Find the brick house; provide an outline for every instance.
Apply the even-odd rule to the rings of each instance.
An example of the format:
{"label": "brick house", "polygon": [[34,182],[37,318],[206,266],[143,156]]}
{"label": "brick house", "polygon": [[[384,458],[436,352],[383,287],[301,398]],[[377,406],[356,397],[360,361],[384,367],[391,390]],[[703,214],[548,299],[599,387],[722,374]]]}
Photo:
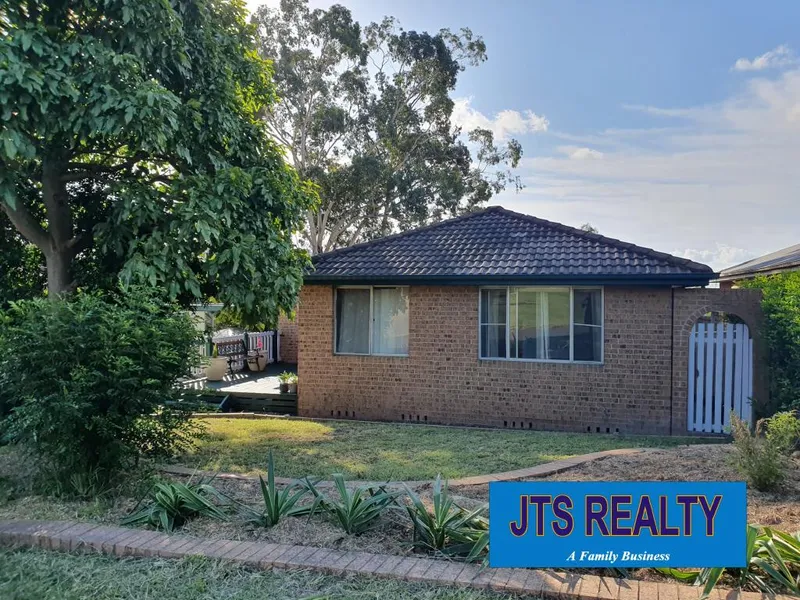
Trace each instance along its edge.
{"label": "brick house", "polygon": [[[310,416],[610,433],[685,434],[687,427],[688,338],[695,321],[712,310],[736,313],[757,330],[760,317],[759,295],[750,290],[714,290],[703,287],[716,275],[705,265],[494,206],[485,210],[423,228],[317,256],[302,289],[297,313],[298,331],[299,415]],[[764,389],[764,368],[756,366],[754,386],[759,395]],[[761,357],[761,340],[755,339],[757,357]]]}

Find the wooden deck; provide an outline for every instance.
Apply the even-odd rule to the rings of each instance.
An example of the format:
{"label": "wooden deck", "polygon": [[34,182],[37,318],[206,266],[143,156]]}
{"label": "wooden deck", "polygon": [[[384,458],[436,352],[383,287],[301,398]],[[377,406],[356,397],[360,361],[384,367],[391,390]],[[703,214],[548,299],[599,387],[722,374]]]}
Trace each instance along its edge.
{"label": "wooden deck", "polygon": [[246,371],[227,375],[220,381],[207,381],[204,377],[184,383],[184,389],[196,390],[200,393],[206,392],[221,398],[227,397],[220,409],[226,412],[264,412],[297,415],[297,394],[280,393],[278,375],[285,371],[296,373],[296,364],[288,364],[272,363],[262,372],[254,372]]}

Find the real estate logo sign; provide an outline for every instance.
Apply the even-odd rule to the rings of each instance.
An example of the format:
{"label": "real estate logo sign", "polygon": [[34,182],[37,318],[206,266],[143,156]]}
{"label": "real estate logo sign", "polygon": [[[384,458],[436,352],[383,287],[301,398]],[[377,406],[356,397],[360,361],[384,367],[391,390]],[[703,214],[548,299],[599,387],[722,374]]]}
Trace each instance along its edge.
{"label": "real estate logo sign", "polygon": [[745,567],[746,509],[746,485],[741,482],[497,482],[489,485],[490,535],[489,563],[491,567],[619,567]]}

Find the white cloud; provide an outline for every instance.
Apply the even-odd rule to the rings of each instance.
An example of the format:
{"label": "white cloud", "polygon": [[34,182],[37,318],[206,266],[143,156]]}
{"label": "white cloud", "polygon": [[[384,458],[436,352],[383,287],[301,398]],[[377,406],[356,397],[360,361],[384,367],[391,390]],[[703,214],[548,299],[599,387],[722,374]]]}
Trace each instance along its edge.
{"label": "white cloud", "polygon": [[[577,226],[588,221],[606,235],[668,252],[676,252],[720,269],[798,242],[797,225],[800,221],[800,167],[800,69],[784,71],[773,78],[754,77],[744,83],[740,92],[717,104],[683,108],[637,107],[653,117],[653,127],[634,130],[605,130],[577,135],[552,131],[554,137],[572,142],[573,146],[558,146],[552,154],[522,159],[521,175],[526,187],[521,193],[503,192],[494,201],[520,211]],[[601,160],[587,160],[593,151],[602,154]]]}
{"label": "white cloud", "polygon": [[691,260],[709,265],[716,271],[718,271],[742,263],[755,257],[753,253],[745,249],[717,243],[715,249],[697,249],[691,248],[683,250],[676,250],[671,253]]}
{"label": "white cloud", "polygon": [[566,146],[561,146],[557,150],[571,159],[576,160],[588,160],[601,159],[603,156],[603,152],[586,147]]}
{"label": "white cloud", "polygon": [[797,58],[792,50],[786,45],[781,45],[751,60],[746,58],[739,58],[731,69],[738,71],[758,71],[771,68],[778,68],[790,66],[797,63]]}
{"label": "white cloud", "polygon": [[482,128],[491,130],[497,140],[506,140],[511,137],[532,133],[547,131],[549,124],[548,120],[530,110],[520,111],[506,109],[499,112],[492,117],[487,116],[471,106],[472,98],[456,98],[454,102],[454,108],[452,118],[453,123],[461,127],[466,132],[476,128]]}

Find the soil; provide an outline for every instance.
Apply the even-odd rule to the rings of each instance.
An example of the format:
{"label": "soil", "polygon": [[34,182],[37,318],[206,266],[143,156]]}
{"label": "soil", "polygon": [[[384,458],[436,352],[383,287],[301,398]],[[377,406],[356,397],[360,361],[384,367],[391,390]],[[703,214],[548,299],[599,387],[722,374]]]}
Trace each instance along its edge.
{"label": "soil", "polygon": [[[654,450],[638,454],[609,457],[582,465],[578,467],[536,480],[555,481],[741,481],[742,477],[732,464],[733,447],[729,445],[693,445],[664,450]],[[782,487],[774,492],[760,492],[748,487],[748,522],[772,527],[792,533],[800,530],[800,460],[792,458],[787,478]],[[488,496],[488,485],[454,488],[454,493],[474,501],[485,501]]]}

